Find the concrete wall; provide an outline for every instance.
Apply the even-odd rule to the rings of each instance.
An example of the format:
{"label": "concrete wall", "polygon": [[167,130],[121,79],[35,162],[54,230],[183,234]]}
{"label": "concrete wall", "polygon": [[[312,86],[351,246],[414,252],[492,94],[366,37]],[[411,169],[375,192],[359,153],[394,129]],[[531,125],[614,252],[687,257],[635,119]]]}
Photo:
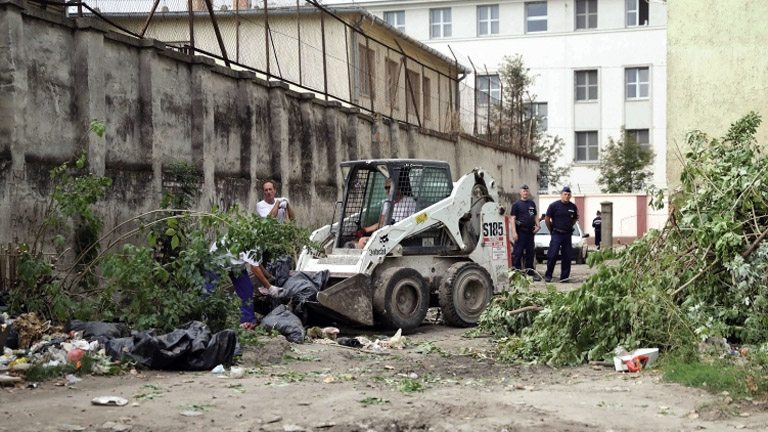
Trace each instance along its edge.
{"label": "concrete wall", "polygon": [[[730,124],[750,111],[755,111],[761,114],[765,123],[768,113],[768,58],[765,54],[768,43],[768,9],[764,1],[744,0],[732,0],[725,2],[690,0],[668,1],[668,87],[667,110],[668,139],[667,154],[667,176],[670,187],[678,185],[681,169],[678,152],[684,153],[686,133],[696,128],[716,138],[725,135]],[[768,146],[768,128],[764,123],[758,130],[757,141]]]}
{"label": "concrete wall", "polygon": [[[30,240],[32,230],[40,225],[51,186],[48,171],[86,148],[89,153],[89,168],[96,174],[109,176],[115,181],[105,201],[98,206],[107,229],[123,220],[158,207],[167,181],[163,168],[181,160],[195,165],[203,173],[196,208],[201,210],[238,204],[253,209],[261,196],[261,181],[275,179],[280,192],[293,200],[301,224],[311,227],[329,222],[334,203],[340,196],[341,173],[338,164],[344,160],[385,157],[439,159],[451,163],[454,179],[476,166],[486,166],[494,175],[503,191],[514,191],[521,183],[535,184],[538,163],[535,159],[468,139],[417,130],[317,99],[312,95],[290,91],[285,84],[263,81],[248,73],[233,71],[214,64],[212,60],[167,50],[154,40],[137,40],[108,32],[89,19],[72,20],[27,6],[22,0],[0,0],[0,242]],[[94,118],[106,120],[107,132],[103,139],[88,133],[88,122]],[[516,196],[504,193],[507,204]]]}

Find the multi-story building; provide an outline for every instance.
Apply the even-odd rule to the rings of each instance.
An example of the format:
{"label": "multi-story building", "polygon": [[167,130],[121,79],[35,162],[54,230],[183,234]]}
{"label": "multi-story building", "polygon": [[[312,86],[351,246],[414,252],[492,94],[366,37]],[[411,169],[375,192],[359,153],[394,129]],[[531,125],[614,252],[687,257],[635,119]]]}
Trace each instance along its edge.
{"label": "multi-story building", "polygon": [[[483,131],[487,106],[498,100],[502,89],[497,71],[505,56],[521,55],[535,81],[531,88],[533,97],[531,110],[542,117],[540,127],[565,141],[562,164],[573,163],[570,178],[561,180],[579,194],[599,193],[597,165],[601,149],[612,139],[619,139],[623,127],[641,143],[649,146],[656,152],[653,185],[666,187],[666,3],[659,0],[506,0],[474,1],[442,0],[357,1],[400,31],[475,69],[464,80],[468,87],[462,94],[462,124],[466,132]],[[559,185],[542,185],[542,193],[558,189]]]}

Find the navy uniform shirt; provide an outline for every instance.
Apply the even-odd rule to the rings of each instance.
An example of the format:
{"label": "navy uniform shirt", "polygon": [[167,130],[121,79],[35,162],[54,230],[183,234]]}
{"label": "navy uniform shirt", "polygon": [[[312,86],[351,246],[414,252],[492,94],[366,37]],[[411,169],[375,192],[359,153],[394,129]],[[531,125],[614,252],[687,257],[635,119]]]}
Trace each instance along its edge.
{"label": "navy uniform shirt", "polygon": [[535,216],[537,213],[537,208],[535,203],[533,200],[529,199],[525,201],[521,199],[512,204],[510,211],[510,216],[516,217],[515,222],[517,227],[521,227],[524,229],[533,230],[535,223]]}
{"label": "navy uniform shirt", "polygon": [[571,232],[574,224],[579,218],[577,206],[573,202],[563,203],[562,200],[557,200],[549,205],[546,214],[550,219],[553,230],[556,229],[564,231]]}

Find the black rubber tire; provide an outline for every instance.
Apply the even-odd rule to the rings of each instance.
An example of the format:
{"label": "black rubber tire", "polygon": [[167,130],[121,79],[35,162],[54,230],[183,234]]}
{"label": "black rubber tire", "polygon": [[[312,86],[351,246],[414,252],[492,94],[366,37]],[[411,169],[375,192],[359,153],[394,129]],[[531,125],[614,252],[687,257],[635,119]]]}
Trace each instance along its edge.
{"label": "black rubber tire", "polygon": [[439,304],[446,324],[461,327],[468,327],[476,325],[481,314],[492,298],[494,289],[491,277],[487,270],[475,262],[460,262],[452,265],[440,285],[439,292]]}
{"label": "black rubber tire", "polygon": [[429,307],[430,299],[429,291],[423,278],[419,272],[410,268],[394,267],[385,270],[376,277],[374,289],[374,311],[379,322],[390,329],[402,329],[404,333],[414,329],[421,325],[426,315]]}

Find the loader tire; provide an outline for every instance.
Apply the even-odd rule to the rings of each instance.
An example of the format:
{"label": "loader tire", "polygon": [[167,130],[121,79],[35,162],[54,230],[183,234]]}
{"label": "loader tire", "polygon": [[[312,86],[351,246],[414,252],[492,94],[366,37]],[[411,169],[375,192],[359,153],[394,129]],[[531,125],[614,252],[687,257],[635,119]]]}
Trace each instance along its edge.
{"label": "loader tire", "polygon": [[391,329],[402,329],[405,333],[419,326],[427,314],[430,298],[427,286],[420,273],[410,268],[395,267],[384,270],[375,280],[374,296],[374,310],[378,319],[382,324]]}
{"label": "loader tire", "polygon": [[487,270],[475,262],[460,262],[452,265],[449,269],[439,288],[439,304],[446,324],[461,327],[468,327],[476,325],[481,314],[493,296],[493,282]]}

